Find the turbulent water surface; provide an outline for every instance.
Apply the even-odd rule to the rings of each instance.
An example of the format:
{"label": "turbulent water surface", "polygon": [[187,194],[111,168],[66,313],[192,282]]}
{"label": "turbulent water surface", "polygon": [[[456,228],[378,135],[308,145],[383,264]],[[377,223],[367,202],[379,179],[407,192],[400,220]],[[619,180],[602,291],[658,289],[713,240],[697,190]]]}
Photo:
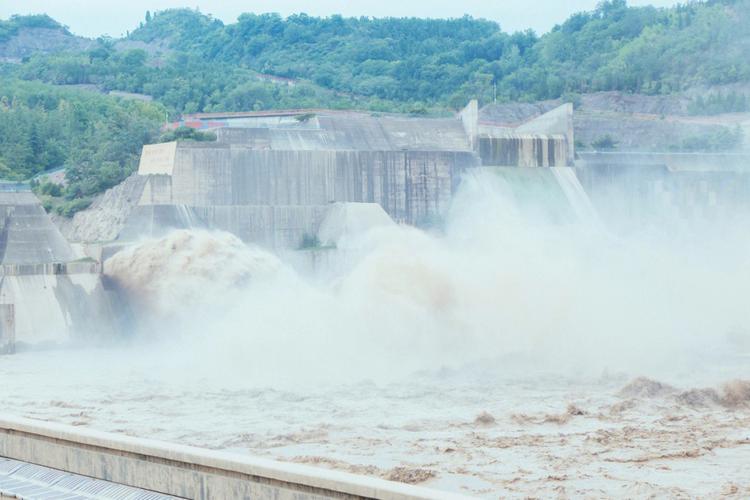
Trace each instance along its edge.
{"label": "turbulent water surface", "polygon": [[384,384],[364,381],[302,390],[283,390],[223,381],[197,366],[191,372],[159,359],[147,350],[101,350],[29,352],[0,360],[0,401],[4,412],[106,431],[340,469],[487,497],[510,494],[539,496],[568,495],[660,496],[733,494],[739,497],[750,495],[750,385],[722,389],[719,380],[731,380],[743,372],[746,359],[727,360],[714,373],[716,390],[694,391],[689,373],[680,374],[681,385],[631,378],[623,374],[603,374],[596,378],[546,375],[524,376],[524,364],[533,360],[499,360],[458,369],[425,373]]}
{"label": "turbulent water surface", "polygon": [[481,496],[750,496],[750,309],[750,239],[738,222],[703,226],[641,221],[638,233],[618,234],[592,214],[580,191],[554,188],[560,179],[547,175],[544,182],[512,169],[501,173],[486,170],[465,180],[441,231],[433,233],[402,226],[379,227],[340,241],[336,250],[318,250],[314,272],[303,272],[262,249],[247,247],[231,234],[183,231],[137,244],[105,262],[105,273],[124,290],[134,315],[120,346],[28,352],[0,358],[0,405],[5,412],[125,434],[335,468]]}

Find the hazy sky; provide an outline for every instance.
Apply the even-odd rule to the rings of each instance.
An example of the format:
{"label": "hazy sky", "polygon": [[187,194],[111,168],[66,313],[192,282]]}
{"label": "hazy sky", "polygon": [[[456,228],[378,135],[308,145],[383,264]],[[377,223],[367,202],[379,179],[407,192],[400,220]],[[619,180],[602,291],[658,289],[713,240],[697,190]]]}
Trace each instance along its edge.
{"label": "hazy sky", "polygon": [[[93,37],[105,34],[117,37],[136,27],[143,18],[147,9],[153,11],[176,7],[198,7],[202,12],[211,14],[227,23],[232,22],[243,12],[278,12],[283,15],[302,12],[312,15],[325,16],[338,13],[347,16],[375,16],[459,17],[466,14],[498,21],[504,30],[509,31],[531,28],[540,33],[545,32],[574,12],[593,9],[599,0],[348,0],[129,0],[125,1],[103,0],[0,0],[0,18],[6,19],[13,14],[46,13],[69,27],[76,34]],[[630,0],[629,5],[642,5],[649,4],[664,6],[675,4],[676,0]]]}

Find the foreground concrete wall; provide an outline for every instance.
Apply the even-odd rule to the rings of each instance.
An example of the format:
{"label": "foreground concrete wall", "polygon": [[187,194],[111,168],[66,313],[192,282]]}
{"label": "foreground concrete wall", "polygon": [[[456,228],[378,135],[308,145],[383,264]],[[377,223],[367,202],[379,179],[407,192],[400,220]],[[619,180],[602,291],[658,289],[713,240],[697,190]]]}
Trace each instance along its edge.
{"label": "foreground concrete wall", "polygon": [[368,498],[396,500],[417,499],[457,499],[465,497],[413,486],[296,464],[281,463],[268,460],[79,429],[72,427],[6,416],[0,418],[0,456],[14,459],[170,495],[199,500],[244,498],[284,500],[314,500],[330,498],[363,499]]}
{"label": "foreground concrete wall", "polygon": [[374,228],[393,226],[394,222],[379,204],[373,203],[336,203],[330,205],[325,217],[318,227],[317,236],[321,246],[336,246],[342,239],[359,236]]}

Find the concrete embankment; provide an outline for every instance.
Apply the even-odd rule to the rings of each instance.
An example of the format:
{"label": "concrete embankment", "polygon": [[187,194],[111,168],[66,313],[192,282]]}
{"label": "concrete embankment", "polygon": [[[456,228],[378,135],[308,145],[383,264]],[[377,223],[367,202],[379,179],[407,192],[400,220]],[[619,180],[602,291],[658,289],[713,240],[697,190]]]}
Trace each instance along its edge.
{"label": "concrete embankment", "polygon": [[276,462],[269,460],[80,429],[62,425],[8,416],[0,416],[0,456],[165,494],[194,499],[262,498],[306,500],[330,498],[423,499],[457,499],[465,497],[424,488],[340,472],[294,464]]}

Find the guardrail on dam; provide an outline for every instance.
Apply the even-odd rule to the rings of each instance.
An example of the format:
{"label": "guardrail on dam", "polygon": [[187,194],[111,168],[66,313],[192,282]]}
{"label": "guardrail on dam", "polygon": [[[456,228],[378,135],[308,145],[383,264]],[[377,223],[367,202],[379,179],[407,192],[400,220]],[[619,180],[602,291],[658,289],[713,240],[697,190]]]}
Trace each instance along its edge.
{"label": "guardrail on dam", "polygon": [[270,460],[81,429],[63,425],[9,416],[0,416],[0,456],[164,494],[193,499],[275,499],[314,500],[330,498],[362,499],[367,498],[396,500],[417,499],[454,499],[467,498],[459,495],[373,478],[297,464],[277,462]]}

